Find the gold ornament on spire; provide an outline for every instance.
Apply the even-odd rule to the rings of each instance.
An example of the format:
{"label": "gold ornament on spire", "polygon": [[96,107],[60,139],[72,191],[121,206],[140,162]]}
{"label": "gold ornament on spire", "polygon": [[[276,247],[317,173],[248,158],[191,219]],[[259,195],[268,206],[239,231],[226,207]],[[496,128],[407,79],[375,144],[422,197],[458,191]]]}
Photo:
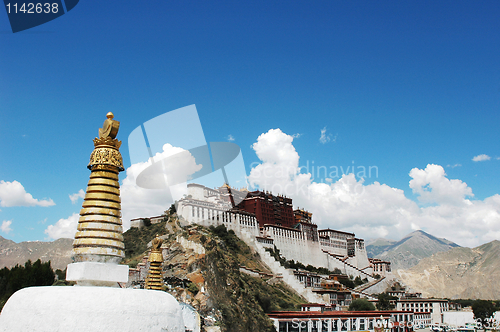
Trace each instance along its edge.
{"label": "gold ornament on spire", "polygon": [[103,124],[103,128],[99,128],[99,138],[103,139],[104,138],[109,137],[112,139],[116,138],[117,133],[118,133],[120,122],[113,120],[114,116],[112,112],[108,112],[107,114],[107,118]]}
{"label": "gold ornament on spire", "polygon": [[124,256],[123,230],[121,219],[121,210],[120,189],[118,179],[119,171],[124,171],[122,157],[119,151],[122,142],[116,139],[120,123],[113,119],[113,113],[109,112],[102,128],[99,129],[99,138],[94,139],[94,149],[90,157],[90,161],[87,167],[91,170],[90,178],[81,211],[77,230],[73,244],[72,258],[74,262],[106,262],[119,263]]}
{"label": "gold ornament on spire", "polygon": [[158,233],[155,238],[152,242],[152,248],[148,258],[148,261],[150,264],[148,275],[145,281],[145,288],[148,289],[158,290],[162,290],[163,285],[162,270],[163,256],[161,247],[163,242],[163,240],[159,238]]}

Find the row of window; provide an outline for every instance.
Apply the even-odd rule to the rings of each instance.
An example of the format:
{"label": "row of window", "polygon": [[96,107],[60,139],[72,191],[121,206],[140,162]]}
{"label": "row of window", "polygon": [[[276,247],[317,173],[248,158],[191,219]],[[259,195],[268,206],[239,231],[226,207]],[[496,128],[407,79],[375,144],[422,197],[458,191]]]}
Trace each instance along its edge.
{"label": "row of window", "polygon": [[[192,206],[192,215],[200,218],[205,219],[205,211],[206,209],[207,218],[214,220],[231,221],[236,220],[236,216],[231,213],[226,212],[218,210],[207,209],[199,207]],[[248,225],[256,225],[256,218],[243,214],[239,214],[239,219],[241,223]]]}
{"label": "row of window", "polygon": [[325,232],[320,232],[320,235],[323,236],[329,236],[331,240],[332,238],[337,239],[344,240],[353,238],[353,235],[343,234],[345,233],[339,233],[332,231],[323,231]]}

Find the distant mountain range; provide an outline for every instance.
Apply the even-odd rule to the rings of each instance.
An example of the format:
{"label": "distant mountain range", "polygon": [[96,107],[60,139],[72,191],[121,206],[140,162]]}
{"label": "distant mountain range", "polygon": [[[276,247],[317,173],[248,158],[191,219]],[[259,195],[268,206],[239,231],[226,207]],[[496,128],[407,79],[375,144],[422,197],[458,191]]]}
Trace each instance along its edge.
{"label": "distant mountain range", "polygon": [[395,271],[399,269],[408,269],[418,264],[421,259],[428,257],[436,253],[447,251],[453,248],[459,247],[457,244],[445,239],[435,237],[423,231],[419,230],[409,234],[399,241],[383,239],[377,239],[366,246],[368,257],[383,259],[391,262],[392,270]]}
{"label": "distant mountain range", "polygon": [[51,261],[51,265],[54,270],[59,269],[64,270],[69,263],[71,263],[71,254],[73,239],[62,238],[51,242],[33,241],[16,243],[16,242],[6,239],[0,236],[0,268],[6,267],[11,268],[17,264],[22,265],[28,260],[34,261],[41,259],[42,262]]}
{"label": "distant mountain range", "polygon": [[440,252],[421,260],[419,264],[406,271],[399,270],[395,273],[401,279],[403,283],[411,287],[414,291],[422,292],[423,296],[430,297],[450,298],[500,300],[500,241],[496,240],[475,248],[456,247],[444,252]]}

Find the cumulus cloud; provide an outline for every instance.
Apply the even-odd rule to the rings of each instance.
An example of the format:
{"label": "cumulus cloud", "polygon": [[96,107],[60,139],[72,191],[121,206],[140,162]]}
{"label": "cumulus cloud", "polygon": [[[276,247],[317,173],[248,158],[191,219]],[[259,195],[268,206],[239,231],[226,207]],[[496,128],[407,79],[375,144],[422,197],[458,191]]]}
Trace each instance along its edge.
{"label": "cumulus cloud", "polygon": [[77,193],[71,194],[69,196],[70,199],[73,205],[74,204],[79,200],[77,199],[81,198],[83,199],[85,196],[85,192],[81,188]]}
{"label": "cumulus cloud", "polygon": [[365,184],[363,179],[357,179],[354,173],[344,174],[339,180],[322,183],[314,182],[310,173],[301,173],[299,166],[299,155],[292,144],[293,137],[284,133],[279,129],[273,129],[261,135],[252,146],[261,162],[251,169],[248,179],[252,187],[271,191],[275,194],[282,194],[292,198],[295,206],[304,207],[313,213],[313,218],[320,228],[330,228],[353,232],[359,237],[367,238],[384,237],[398,239],[415,230],[421,229],[435,236],[447,238],[461,245],[474,246],[500,238],[500,195],[495,195],[484,200],[473,200],[472,190],[464,181],[448,178],[442,166],[429,164],[425,169],[414,168],[409,172],[410,179],[409,186],[417,196],[420,204],[404,196],[403,190],[379,183]]}
{"label": "cumulus cloud", "polygon": [[491,158],[491,157],[485,154],[481,154],[476,156],[471,159],[475,162],[484,161],[490,160]]}
{"label": "cumulus cloud", "polygon": [[[133,164],[126,170],[126,177],[122,182],[121,187],[122,213],[122,219],[124,230],[130,228],[130,220],[136,218],[147,217],[159,215],[169,208],[172,203],[183,195],[187,193],[186,183],[182,183],[171,186],[167,189],[149,189],[138,186],[136,180],[140,173],[153,163],[149,161],[139,163]],[[173,169],[169,169],[169,173],[175,178],[181,178],[186,179],[192,174],[201,169],[202,165],[197,165],[194,158],[184,149],[167,144],[164,144],[162,153],[158,153],[152,158],[155,163],[165,159],[170,156],[177,155],[182,152],[181,158],[177,158]]]}
{"label": "cumulus cloud", "polygon": [[465,183],[460,180],[450,180],[446,178],[446,174],[442,166],[438,165],[430,164],[423,170],[416,168],[412,169],[409,174],[412,179],[409,184],[409,185],[413,192],[419,195],[418,200],[425,203],[435,203],[440,204],[444,203],[451,204],[461,204],[465,202],[465,197],[473,197],[472,189]]}
{"label": "cumulus cloud", "polygon": [[77,228],[79,217],[79,213],[74,213],[66,219],[61,219],[56,222],[56,224],[48,226],[45,231],[49,238],[53,239],[66,238],[74,238]]}
{"label": "cumulus cloud", "polygon": [[10,182],[1,180],[0,183],[0,206],[4,207],[25,206],[41,206],[46,207],[55,205],[52,199],[44,199],[42,200],[34,199],[32,195],[26,192],[25,189],[21,183],[17,181]]}
{"label": "cumulus cloud", "polygon": [[1,224],[0,229],[3,233],[8,234],[13,229],[9,226],[11,226],[12,222],[11,220],[5,220],[2,222],[2,226]]}
{"label": "cumulus cloud", "polygon": [[462,165],[458,163],[452,165],[450,164],[448,164],[447,167],[452,168],[461,167]]}

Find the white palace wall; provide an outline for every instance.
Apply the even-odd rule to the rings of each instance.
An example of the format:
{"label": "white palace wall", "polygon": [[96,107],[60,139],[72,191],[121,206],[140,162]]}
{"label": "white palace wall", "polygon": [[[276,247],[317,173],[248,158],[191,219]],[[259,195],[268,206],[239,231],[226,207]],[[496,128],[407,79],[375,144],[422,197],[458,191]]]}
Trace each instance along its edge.
{"label": "white palace wall", "polygon": [[195,223],[206,227],[213,226],[217,226],[223,224],[229,229],[233,230],[236,234],[240,235],[243,229],[255,237],[260,233],[257,219],[252,215],[245,213],[240,213],[232,211],[226,211],[219,208],[215,208],[213,204],[202,201],[189,200],[179,201],[177,208],[177,213],[187,221],[191,223]]}
{"label": "white palace wall", "polygon": [[280,227],[270,226],[264,226],[264,234],[272,238],[277,249],[279,249],[281,254],[288,260],[293,260],[301,263],[307,266],[309,264],[316,267],[321,267],[328,268],[328,257],[321,251],[319,242],[315,242],[306,240],[305,235],[301,232],[296,230],[292,230]]}

